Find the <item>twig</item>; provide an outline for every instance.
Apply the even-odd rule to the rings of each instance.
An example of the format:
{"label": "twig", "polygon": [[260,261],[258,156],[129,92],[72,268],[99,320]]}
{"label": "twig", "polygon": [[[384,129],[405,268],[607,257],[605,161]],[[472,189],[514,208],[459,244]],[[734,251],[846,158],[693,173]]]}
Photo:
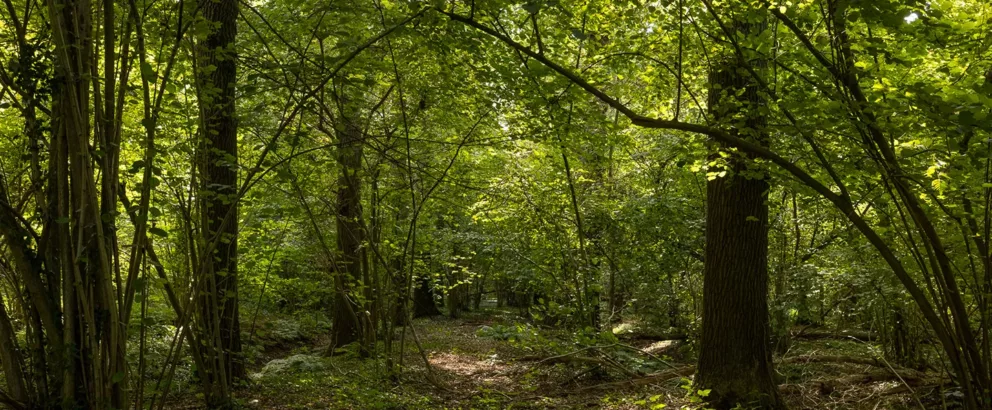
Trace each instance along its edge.
{"label": "twig", "polygon": [[[925,409],[926,408],[922,403],[920,399],[916,393],[906,381],[893,367],[882,355],[877,355],[879,360],[881,360],[885,365],[900,381],[909,391],[912,396],[921,409]],[[868,349],[871,351],[873,349]]]}

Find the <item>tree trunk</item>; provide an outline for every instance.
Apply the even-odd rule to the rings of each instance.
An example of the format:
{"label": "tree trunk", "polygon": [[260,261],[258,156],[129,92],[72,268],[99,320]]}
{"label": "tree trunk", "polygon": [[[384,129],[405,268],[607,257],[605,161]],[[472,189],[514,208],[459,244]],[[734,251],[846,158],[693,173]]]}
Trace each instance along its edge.
{"label": "tree trunk", "polygon": [[238,235],[238,174],[237,120],[235,116],[236,56],[235,41],[237,30],[238,5],[236,0],[199,0],[199,7],[203,17],[218,26],[197,44],[198,57],[196,77],[198,84],[202,137],[200,172],[201,185],[202,251],[210,253],[201,269],[203,282],[198,321],[201,344],[206,366],[201,373],[207,405],[211,408],[226,408],[231,406],[230,390],[236,380],[245,378],[245,371],[242,357],[238,305],[237,239]]}
{"label": "tree trunk", "polygon": [[455,243],[451,255],[454,265],[449,265],[445,264],[445,270],[448,288],[445,297],[445,307],[447,308],[449,317],[454,319],[459,317],[460,313],[467,310],[466,289],[466,285],[462,282],[464,274],[460,262],[460,254],[459,245]]}
{"label": "tree trunk", "polygon": [[[391,290],[391,297],[394,302],[391,308],[394,326],[405,326],[408,322],[407,305],[405,300],[408,294],[405,288],[406,281],[404,263],[404,258],[400,254],[391,259],[388,274],[392,283]],[[416,301],[416,292],[414,296]]]}
{"label": "tree trunk", "polygon": [[481,307],[482,300],[485,293],[486,275],[480,275],[475,283],[476,285],[476,291],[473,295],[473,304],[474,310],[479,311]]}
{"label": "tree trunk", "polygon": [[434,294],[427,277],[421,277],[417,279],[418,285],[414,290],[414,318],[437,316],[441,314],[440,310],[437,307],[434,298]]}
{"label": "tree trunk", "polygon": [[[769,340],[767,247],[768,243],[768,209],[766,198],[769,185],[764,172],[754,168],[750,159],[725,150],[715,158],[725,158],[727,163],[724,169],[710,169],[710,173],[727,171],[707,182],[707,213],[701,350],[696,380],[699,389],[712,389],[708,398],[717,409],[728,409],[736,406],[768,408],[783,408],[773,377]],[[764,104],[755,81],[743,71],[741,61],[728,59],[710,71],[709,110],[715,121],[730,124],[745,124],[729,129],[733,135],[768,143],[764,130],[766,119],[756,110]],[[743,35],[759,33],[761,26],[737,22],[733,26]]]}
{"label": "tree trunk", "polygon": [[[91,115],[97,100],[91,93],[89,79],[94,73],[93,59],[94,53],[92,4],[86,1],[66,0],[48,2],[48,11],[57,58],[52,101],[52,135],[61,145],[51,150],[64,149],[69,165],[59,164],[57,206],[62,217],[68,216],[68,238],[60,238],[59,249],[62,266],[63,340],[77,351],[70,351],[68,363],[58,363],[61,359],[55,357],[49,363],[51,370],[63,372],[62,406],[112,407],[121,408],[127,404],[124,353],[125,339],[121,332],[116,295],[112,284],[113,256],[107,240],[108,229],[100,211],[95,162],[91,149]],[[24,273],[32,276],[30,294],[42,293],[40,277],[55,278],[39,268]],[[49,349],[59,349],[67,347],[52,343]],[[57,303],[48,308],[50,312],[57,311]]]}
{"label": "tree trunk", "polygon": [[361,342],[360,354],[364,356],[368,354],[367,333],[373,330],[367,324],[368,318],[363,314],[364,308],[360,301],[366,293],[362,292],[364,267],[366,262],[364,245],[365,237],[362,220],[361,197],[361,174],[363,146],[361,129],[354,121],[344,117],[342,129],[336,132],[340,143],[338,149],[338,161],[341,171],[337,187],[337,257],[333,267],[336,292],[334,307],[332,338],[328,353],[333,353],[334,349],[356,342]]}
{"label": "tree trunk", "polygon": [[5,308],[5,303],[0,297],[0,365],[3,372],[7,387],[6,392],[13,399],[21,403],[28,403],[31,398],[26,385],[23,370],[23,365],[17,344],[15,333],[8,314]]}

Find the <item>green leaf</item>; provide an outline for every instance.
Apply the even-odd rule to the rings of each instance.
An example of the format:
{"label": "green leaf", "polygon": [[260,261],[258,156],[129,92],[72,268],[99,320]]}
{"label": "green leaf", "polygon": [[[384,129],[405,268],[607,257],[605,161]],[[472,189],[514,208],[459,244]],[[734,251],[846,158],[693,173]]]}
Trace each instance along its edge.
{"label": "green leaf", "polygon": [[129,173],[134,174],[138,172],[145,166],[145,162],[142,160],[138,160],[134,162],[133,162],[131,166],[128,171]]}
{"label": "green leaf", "polygon": [[149,82],[153,82],[157,80],[157,74],[152,65],[147,62],[142,62],[140,67],[142,79]]}
{"label": "green leaf", "polygon": [[150,233],[160,237],[164,238],[168,237],[168,232],[163,229],[156,227],[152,227],[148,229]]}
{"label": "green leaf", "polygon": [[527,12],[533,15],[538,13],[541,8],[541,4],[539,2],[535,1],[531,0],[533,1],[528,1],[523,7]]}

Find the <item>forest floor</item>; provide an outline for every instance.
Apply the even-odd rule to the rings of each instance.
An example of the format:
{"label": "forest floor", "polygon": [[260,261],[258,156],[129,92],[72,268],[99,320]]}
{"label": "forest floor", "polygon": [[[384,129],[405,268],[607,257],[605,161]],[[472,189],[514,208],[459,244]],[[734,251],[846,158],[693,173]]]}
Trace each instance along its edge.
{"label": "forest floor", "polygon": [[[496,409],[511,408],[702,409],[699,396],[707,394],[691,389],[693,347],[684,341],[621,335],[613,343],[571,350],[580,336],[522,325],[515,309],[471,314],[459,319],[437,318],[415,320],[414,326],[422,351],[417,348],[410,331],[405,335],[403,363],[406,369],[397,381],[387,377],[383,360],[359,359],[352,354],[323,358],[327,338],[315,337],[271,345],[261,352],[250,385],[238,391],[240,401],[249,409]],[[796,338],[787,352],[776,359],[776,371],[783,399],[794,409],[866,409],[953,408],[954,393],[941,389],[942,380],[937,372],[906,369],[879,359],[871,343],[852,337],[820,338],[814,339]],[[625,324],[613,329],[617,331],[633,327]],[[189,403],[181,408],[193,408],[192,401],[180,400]],[[430,371],[424,364],[425,356],[430,363]]]}

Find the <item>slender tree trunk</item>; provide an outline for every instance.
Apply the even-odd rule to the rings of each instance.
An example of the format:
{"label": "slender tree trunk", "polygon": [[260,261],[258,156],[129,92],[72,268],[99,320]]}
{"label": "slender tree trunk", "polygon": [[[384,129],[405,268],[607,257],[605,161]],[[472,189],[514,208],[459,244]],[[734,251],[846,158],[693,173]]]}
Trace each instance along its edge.
{"label": "slender tree trunk", "polygon": [[[126,364],[124,360],[125,339],[120,326],[119,307],[113,283],[113,251],[109,246],[108,236],[111,230],[101,214],[94,157],[90,150],[92,142],[91,114],[99,104],[99,92],[91,93],[91,77],[98,75],[94,70],[93,5],[89,0],[50,0],[47,5],[55,47],[57,84],[53,88],[53,133],[65,143],[68,165],[57,178],[57,184],[66,184],[59,191],[58,205],[69,218],[68,230],[72,243],[64,238],[60,241],[63,275],[64,340],[73,348],[68,350],[69,362],[60,368],[65,372],[62,399],[64,406],[83,406],[101,408],[121,408],[126,406]],[[33,275],[43,276],[43,270],[38,269]],[[110,183],[103,188],[113,189]]]}
{"label": "slender tree trunk", "polygon": [[397,254],[391,259],[388,273],[391,283],[391,291],[390,296],[393,301],[391,308],[391,313],[394,326],[405,326],[408,321],[408,317],[405,300],[407,296],[407,291],[403,285],[406,283],[405,277],[404,258]]}
{"label": "slender tree trunk", "polygon": [[[707,182],[707,211],[701,352],[697,369],[696,382],[699,388],[711,390],[709,398],[717,409],[728,409],[736,406],[768,408],[784,408],[774,383],[769,343],[768,282],[768,236],[767,175],[746,158],[734,152],[724,151],[713,157],[726,159],[726,169],[710,169],[710,173],[727,171]],[[710,70],[709,110],[714,120],[734,125],[730,130],[734,135],[768,143],[764,130],[766,119],[757,111],[764,103],[755,80],[745,73],[738,59],[728,59]],[[734,26],[742,35],[757,34],[761,26],[736,22]]]}
{"label": "slender tree trunk", "polygon": [[473,297],[473,306],[476,311],[479,311],[481,307],[481,304],[485,290],[486,281],[487,275],[481,275],[477,278],[476,285],[476,291]]}
{"label": "slender tree trunk", "polygon": [[200,11],[206,20],[215,24],[216,28],[197,44],[197,77],[200,105],[202,146],[201,151],[200,175],[201,185],[202,251],[211,253],[204,261],[199,279],[203,281],[198,320],[201,346],[206,366],[201,373],[207,405],[211,408],[227,408],[231,406],[230,390],[236,380],[245,378],[241,347],[238,301],[238,271],[237,266],[238,212],[237,199],[238,163],[237,124],[235,113],[236,57],[235,40],[237,33],[238,4],[236,0],[199,0]]}
{"label": "slender tree trunk", "polygon": [[30,396],[25,381],[22,363],[13,327],[11,323],[10,318],[6,310],[4,301],[0,297],[0,363],[7,386],[6,390],[10,397],[23,404],[29,402]]}

